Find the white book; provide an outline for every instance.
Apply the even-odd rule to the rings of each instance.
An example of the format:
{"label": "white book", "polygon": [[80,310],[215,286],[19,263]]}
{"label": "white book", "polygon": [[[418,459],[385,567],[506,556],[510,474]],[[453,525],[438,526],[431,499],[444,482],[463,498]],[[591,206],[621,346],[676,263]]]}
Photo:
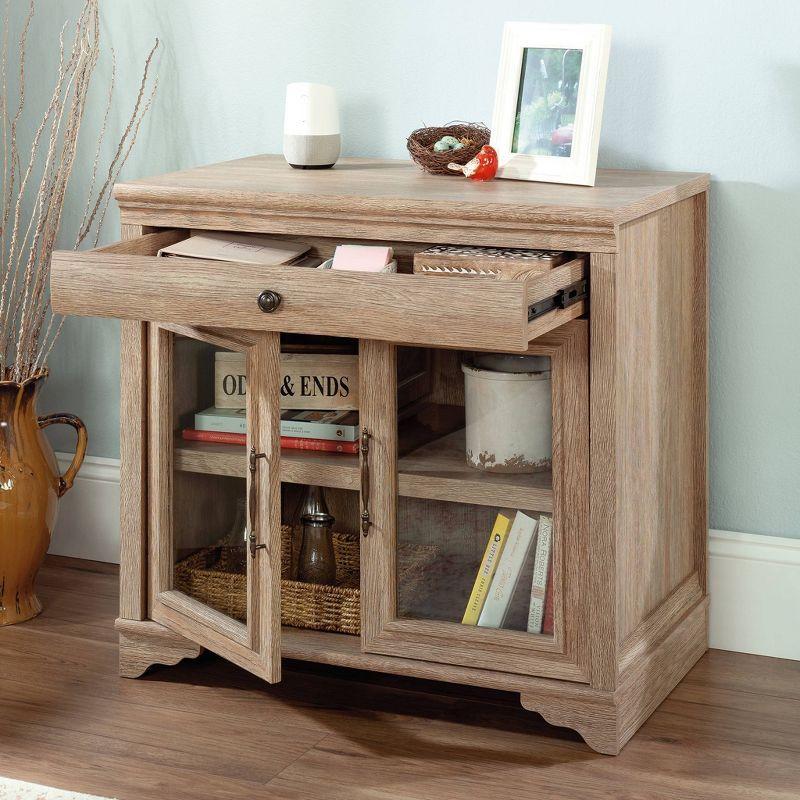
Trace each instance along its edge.
{"label": "white book", "polygon": [[[356,441],[358,433],[358,412],[343,410],[320,411],[321,410],[285,410],[281,413],[280,436],[350,442]],[[194,414],[195,430],[234,433],[247,433],[248,427],[247,422],[246,409],[224,408],[212,407]]]}
{"label": "white book", "polygon": [[224,233],[204,231],[193,235],[177,243],[160,249],[157,254],[160,257],[179,257],[242,263],[258,266],[264,266],[288,264],[301,256],[309,250],[311,246],[262,235]]}
{"label": "white book", "polygon": [[541,515],[539,520],[533,576],[532,581],[527,630],[531,633],[541,633],[543,621],[546,588],[550,558],[552,539],[552,517]]}
{"label": "white book", "polygon": [[524,565],[532,544],[538,520],[521,512],[517,512],[511,529],[493,578],[487,598],[478,621],[478,627],[500,628],[504,625],[512,597],[514,596]]}
{"label": "white book", "polygon": [[235,433],[247,433],[247,422],[246,409],[242,408],[238,409],[222,409],[211,407],[195,414],[194,421],[196,430]]}
{"label": "white book", "polygon": [[342,410],[332,410],[326,411],[320,410],[309,409],[305,410],[283,410],[281,414],[280,431],[282,436],[305,438],[313,438],[336,441],[355,442],[359,436],[358,422],[358,413],[354,411]]}

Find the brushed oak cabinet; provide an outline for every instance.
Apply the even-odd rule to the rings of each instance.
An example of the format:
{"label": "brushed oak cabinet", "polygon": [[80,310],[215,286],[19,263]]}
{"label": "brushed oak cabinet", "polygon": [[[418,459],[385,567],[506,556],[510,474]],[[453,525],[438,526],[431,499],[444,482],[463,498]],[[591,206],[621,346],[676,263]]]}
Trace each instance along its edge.
{"label": "brushed oak cabinet", "polygon": [[[707,174],[600,170],[595,188],[496,180],[485,184],[424,174],[406,162],[346,158],[330,171],[295,171],[278,156],[258,156],[122,184],[114,190],[122,215],[121,241],[89,252],[55,252],[50,287],[55,312],[121,319],[121,464],[120,675],[136,678],[154,664],[170,665],[208,649],[272,683],[280,681],[282,657],[508,690],[553,724],[574,728],[594,750],[615,755],[707,649]],[[548,367],[551,384],[552,457],[534,473],[477,470],[465,461],[463,360],[479,352],[538,355]],[[281,354],[290,343],[334,341],[359,357],[358,455],[280,448]],[[515,611],[495,627],[461,623],[465,604],[495,518],[511,510],[552,526],[547,627],[535,634]],[[289,614],[292,550],[288,516],[306,485],[321,486],[350,551],[350,598],[358,605],[348,633],[302,626]],[[306,242],[316,256],[329,257],[340,242],[390,244],[398,260],[398,274],[371,274],[157,256],[159,249],[201,230],[260,233]],[[412,273],[413,254],[434,244],[548,249],[570,254],[557,266],[527,273],[521,280]],[[242,445],[190,441],[180,436],[196,411],[213,403],[215,353],[240,352],[247,366],[247,406],[241,416]],[[202,587],[191,570],[211,552],[226,554],[225,569],[207,566]]]}

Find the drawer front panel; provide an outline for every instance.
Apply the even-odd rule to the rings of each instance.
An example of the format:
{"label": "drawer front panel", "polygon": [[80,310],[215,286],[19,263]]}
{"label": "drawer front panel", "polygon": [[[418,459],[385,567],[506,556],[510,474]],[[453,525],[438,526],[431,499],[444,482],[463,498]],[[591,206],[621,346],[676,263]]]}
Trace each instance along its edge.
{"label": "drawer front panel", "polygon": [[[93,252],[57,252],[53,255],[51,285],[54,311],[61,313],[256,330],[267,330],[366,338],[416,344],[430,343],[467,349],[525,350],[532,335],[536,337],[584,312],[584,302],[550,312],[529,323],[528,313],[532,300],[567,287],[586,269],[580,261],[524,281],[502,282],[487,278],[422,277],[408,274],[363,275],[283,266],[265,267],[191,259],[154,257],[168,231]],[[263,292],[271,292],[273,310],[264,312],[257,301]]]}

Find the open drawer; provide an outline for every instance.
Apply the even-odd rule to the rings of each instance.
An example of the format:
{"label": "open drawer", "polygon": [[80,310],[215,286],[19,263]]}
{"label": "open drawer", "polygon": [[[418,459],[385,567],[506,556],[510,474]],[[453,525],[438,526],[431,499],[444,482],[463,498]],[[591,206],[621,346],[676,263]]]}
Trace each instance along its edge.
{"label": "open drawer", "polygon": [[459,278],[402,274],[360,275],[287,266],[265,267],[192,259],[155,257],[159,248],[184,238],[185,232],[168,230],[87,252],[58,251],[53,254],[51,284],[53,309],[59,313],[229,328],[341,336],[469,349],[524,351],[531,340],[585,313],[586,261],[579,258],[521,281],[499,281],[489,278]]}

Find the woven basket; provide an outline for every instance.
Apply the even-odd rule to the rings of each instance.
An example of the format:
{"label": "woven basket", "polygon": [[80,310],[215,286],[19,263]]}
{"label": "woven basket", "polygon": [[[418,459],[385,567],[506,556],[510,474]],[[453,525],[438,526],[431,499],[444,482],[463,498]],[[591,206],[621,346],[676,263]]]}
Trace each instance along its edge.
{"label": "woven basket", "polygon": [[[292,527],[284,525],[281,529],[281,621],[283,625],[360,635],[360,543],[358,535],[333,532],[333,542],[337,565],[337,585],[331,586],[289,580],[292,560]],[[235,619],[246,620],[247,589],[246,576],[235,559],[242,549],[221,545],[202,549],[175,565],[175,588]],[[406,545],[398,547],[398,585],[402,594],[415,591],[422,577],[422,568],[435,558],[438,548],[432,545]]]}
{"label": "woven basket", "polygon": [[[407,139],[407,148],[414,162],[428,173],[440,175],[459,175],[460,173],[448,169],[447,164],[453,163],[464,165],[474,157],[484,145],[490,142],[490,130],[484,125],[480,123],[451,122],[444,126],[423,128],[413,131]],[[447,135],[453,136],[464,144],[463,148],[438,153],[432,147],[438,140]]]}

